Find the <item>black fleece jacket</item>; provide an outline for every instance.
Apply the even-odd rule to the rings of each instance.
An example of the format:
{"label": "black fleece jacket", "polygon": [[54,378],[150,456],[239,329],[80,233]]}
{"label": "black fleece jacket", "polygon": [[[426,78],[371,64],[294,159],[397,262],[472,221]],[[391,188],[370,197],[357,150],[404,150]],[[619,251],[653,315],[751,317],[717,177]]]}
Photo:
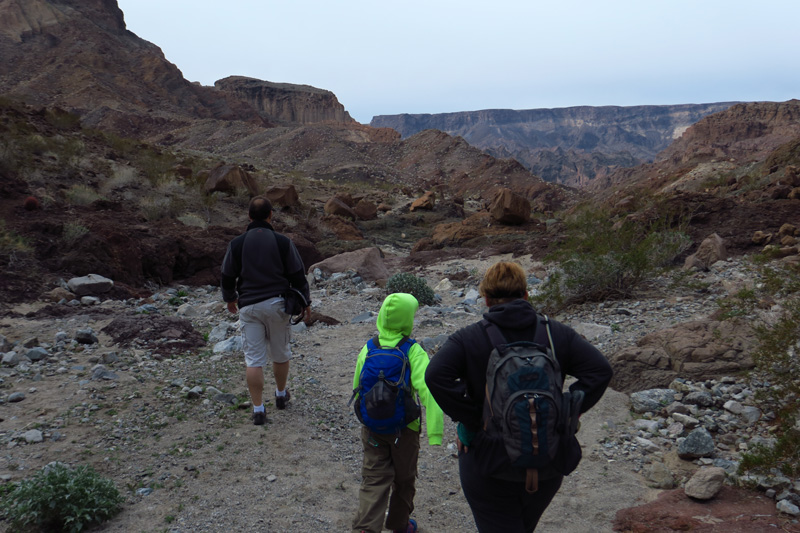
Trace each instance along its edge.
{"label": "black fleece jacket", "polygon": [[[454,420],[463,423],[468,430],[477,432],[481,428],[488,359],[493,347],[480,321],[455,331],[432,358],[426,372],[425,381],[434,398],[443,411]],[[613,372],[606,358],[600,351],[569,327],[551,319],[550,325],[555,351],[563,374],[576,377],[577,381],[570,385],[570,390],[582,390],[586,394],[580,411],[585,412],[599,401],[611,379]],[[484,317],[499,327],[508,342],[523,341],[533,341],[538,321],[536,310],[525,300],[520,299],[491,307]]]}
{"label": "black fleece jacket", "polygon": [[309,304],[311,303],[309,286],[305,274],[305,268],[296,247],[289,238],[274,231],[271,225],[265,221],[256,220],[250,223],[246,232],[231,241],[224,257],[221,269],[222,279],[221,285],[224,302],[238,301],[238,307],[242,307],[260,302],[276,296],[284,295],[290,286],[302,292]]}

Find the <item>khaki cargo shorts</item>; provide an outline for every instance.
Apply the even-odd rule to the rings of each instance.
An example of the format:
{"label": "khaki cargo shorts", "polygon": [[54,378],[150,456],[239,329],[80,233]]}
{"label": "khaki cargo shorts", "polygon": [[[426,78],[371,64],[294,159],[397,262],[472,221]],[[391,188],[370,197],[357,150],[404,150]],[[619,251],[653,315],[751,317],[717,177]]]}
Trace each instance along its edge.
{"label": "khaki cargo shorts", "polygon": [[266,367],[268,357],[273,363],[285,363],[292,357],[289,345],[291,334],[289,321],[290,317],[284,310],[284,298],[276,297],[261,302],[240,308],[239,313],[243,334],[243,349],[247,367]]}

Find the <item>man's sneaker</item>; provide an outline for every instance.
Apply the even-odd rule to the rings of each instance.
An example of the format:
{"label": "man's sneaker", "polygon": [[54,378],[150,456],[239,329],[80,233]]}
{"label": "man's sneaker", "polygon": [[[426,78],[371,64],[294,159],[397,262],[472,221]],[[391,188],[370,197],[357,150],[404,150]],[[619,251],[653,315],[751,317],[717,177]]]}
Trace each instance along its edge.
{"label": "man's sneaker", "polygon": [[259,412],[254,412],[253,415],[253,424],[256,425],[264,425],[266,421],[266,415],[265,411],[261,411]]}
{"label": "man's sneaker", "polygon": [[417,531],[417,524],[415,520],[413,519],[409,519],[406,529],[400,530],[393,530],[393,533],[416,533]]}
{"label": "man's sneaker", "polygon": [[278,396],[276,392],[275,400],[277,409],[281,410],[285,409],[291,397],[288,389],[286,389],[284,396]]}

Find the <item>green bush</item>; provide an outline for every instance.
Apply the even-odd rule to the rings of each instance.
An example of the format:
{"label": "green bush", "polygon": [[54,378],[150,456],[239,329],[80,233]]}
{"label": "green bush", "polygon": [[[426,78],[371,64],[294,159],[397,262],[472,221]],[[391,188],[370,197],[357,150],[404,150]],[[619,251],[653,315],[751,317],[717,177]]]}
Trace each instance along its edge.
{"label": "green bush", "polygon": [[646,223],[627,219],[616,221],[602,210],[584,209],[565,222],[567,237],[558,250],[548,258],[558,263],[560,267],[538,289],[532,300],[537,307],[554,312],[572,304],[609,299],[629,297],[661,268],[666,266],[691,245],[691,238],[671,225],[680,225],[670,221],[672,217],[665,216]]}
{"label": "green bush", "polygon": [[410,273],[403,272],[394,275],[389,278],[386,285],[387,294],[400,293],[407,293],[413,295],[421,305],[433,305],[435,302],[435,294],[423,278],[419,278]]}
{"label": "green bush", "polygon": [[768,296],[782,301],[780,314],[775,320],[755,326],[758,344],[753,354],[755,365],[752,378],[769,383],[768,387],[759,390],[756,395],[761,410],[776,413],[774,433],[777,442],[774,447],[759,447],[744,455],[740,467],[741,473],[750,470],[768,474],[772,469],[778,469],[788,476],[800,476],[800,359],[800,277],[799,267],[777,264],[778,266],[763,265],[759,276],[765,281],[758,285],[760,291],[758,296]]}
{"label": "green bush", "polygon": [[48,531],[59,531],[78,532],[90,525],[102,522],[114,516],[119,510],[123,499],[111,480],[102,477],[90,467],[82,466],[72,469],[61,463],[51,463],[31,478],[22,481],[7,493],[0,503],[0,510],[18,528],[35,526]]}

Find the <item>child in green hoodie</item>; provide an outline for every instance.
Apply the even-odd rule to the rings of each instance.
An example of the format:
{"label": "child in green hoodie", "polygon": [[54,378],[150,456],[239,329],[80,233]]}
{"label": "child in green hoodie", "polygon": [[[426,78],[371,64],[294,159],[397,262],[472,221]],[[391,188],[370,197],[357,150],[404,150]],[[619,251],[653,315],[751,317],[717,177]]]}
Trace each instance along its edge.
{"label": "child in green hoodie", "polygon": [[[401,430],[400,435],[375,433],[362,426],[361,438],[364,453],[362,467],[362,482],[359,493],[359,506],[353,525],[353,532],[381,533],[388,500],[388,514],[385,521],[386,528],[396,532],[409,533],[417,531],[416,521],[409,518],[414,507],[415,483],[420,442],[420,419],[418,418]],[[413,327],[414,317],[419,305],[415,297],[405,293],[394,293],[386,297],[378,314],[377,325],[380,347],[394,347],[405,337],[410,337]],[[428,441],[430,445],[442,445],[443,413],[429,392],[424,379],[429,360],[428,353],[415,341],[408,351],[412,392],[419,395],[421,404],[425,406]],[[358,389],[361,371],[369,348],[365,345],[358,355],[354,378],[354,389]]]}

